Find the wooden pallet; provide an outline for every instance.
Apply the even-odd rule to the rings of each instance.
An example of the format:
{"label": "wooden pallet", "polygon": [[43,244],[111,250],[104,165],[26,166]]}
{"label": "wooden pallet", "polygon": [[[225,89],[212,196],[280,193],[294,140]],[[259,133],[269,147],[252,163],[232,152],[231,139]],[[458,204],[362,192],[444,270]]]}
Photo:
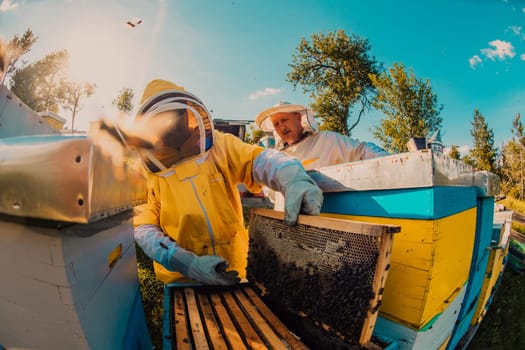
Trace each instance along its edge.
{"label": "wooden pallet", "polygon": [[170,299],[170,306],[172,318],[170,322],[170,334],[167,341],[165,336],[164,349],[234,349],[308,349],[275,315],[264,303],[248,284],[242,284],[236,287],[215,289],[202,287],[170,287],[166,294]]}

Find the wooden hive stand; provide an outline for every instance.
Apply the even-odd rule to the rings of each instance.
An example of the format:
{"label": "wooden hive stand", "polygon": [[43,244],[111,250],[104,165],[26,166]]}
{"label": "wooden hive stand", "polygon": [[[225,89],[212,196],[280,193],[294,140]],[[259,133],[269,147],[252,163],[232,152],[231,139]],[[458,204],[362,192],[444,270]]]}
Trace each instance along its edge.
{"label": "wooden hive stand", "polygon": [[229,349],[233,350],[244,349],[308,349],[276,316],[264,303],[248,284],[244,283],[234,287],[199,287],[165,286],[165,305],[171,309],[164,314],[170,317],[168,323],[170,328],[164,330],[163,349],[175,349],[179,350],[192,349]]}

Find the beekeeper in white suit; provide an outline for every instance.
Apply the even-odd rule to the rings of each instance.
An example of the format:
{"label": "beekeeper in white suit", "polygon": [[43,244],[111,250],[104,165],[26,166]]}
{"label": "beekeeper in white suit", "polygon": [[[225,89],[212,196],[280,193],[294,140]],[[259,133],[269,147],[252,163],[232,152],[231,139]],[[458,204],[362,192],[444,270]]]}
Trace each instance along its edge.
{"label": "beekeeper in white suit", "polygon": [[[273,132],[275,140],[275,148],[300,160],[306,170],[355,161],[385,156],[390,154],[383,149],[371,142],[362,142],[336,132],[325,130],[319,131],[312,110],[302,105],[281,102],[276,105],[264,110],[257,115],[255,120],[258,127],[265,132]],[[281,198],[276,193],[275,202],[275,209],[282,209],[283,203]]]}
{"label": "beekeeper in white suit", "polygon": [[362,142],[336,132],[327,130],[319,131],[317,123],[314,118],[312,110],[302,105],[280,102],[280,103],[261,112],[256,117],[256,125],[265,132],[273,132],[275,139],[275,148],[299,159],[307,170],[332,165],[373,158],[388,155],[388,152],[371,142]]}

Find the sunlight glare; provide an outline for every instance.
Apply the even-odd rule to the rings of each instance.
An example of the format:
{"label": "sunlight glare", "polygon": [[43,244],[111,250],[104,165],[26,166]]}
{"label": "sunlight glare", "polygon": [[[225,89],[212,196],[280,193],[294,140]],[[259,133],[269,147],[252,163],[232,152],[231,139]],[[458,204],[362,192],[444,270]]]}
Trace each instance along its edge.
{"label": "sunlight glare", "polygon": [[98,86],[103,82],[109,80],[113,76],[120,71],[130,71],[132,66],[132,61],[126,59],[126,52],[130,51],[131,41],[126,37],[130,35],[124,23],[105,25],[81,22],[74,27],[69,29],[69,34],[65,37],[64,47],[66,47],[70,55],[69,67],[70,71],[70,78],[74,80],[95,82]]}

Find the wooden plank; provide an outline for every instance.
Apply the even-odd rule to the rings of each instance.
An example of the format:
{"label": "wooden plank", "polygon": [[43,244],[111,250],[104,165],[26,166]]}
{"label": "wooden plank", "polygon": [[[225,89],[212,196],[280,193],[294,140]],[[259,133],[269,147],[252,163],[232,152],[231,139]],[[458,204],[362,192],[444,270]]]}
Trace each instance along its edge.
{"label": "wooden plank", "polygon": [[213,349],[222,350],[228,349],[228,347],[223,336],[223,334],[213,312],[212,308],[209,301],[207,293],[197,293],[197,298],[201,309],[208,334]]}
{"label": "wooden plank", "polygon": [[240,308],[236,301],[231,293],[224,293],[223,296],[226,303],[236,321],[239,326],[250,349],[268,349]]}
{"label": "wooden plank", "polygon": [[254,305],[244,294],[241,289],[237,289],[234,293],[245,312],[251,319],[257,327],[262,335],[267,341],[270,347],[270,348],[278,350],[280,349],[287,350],[284,344],[277,334],[271,328],[266,321],[260,314]]}
{"label": "wooden plank", "polygon": [[513,230],[512,231],[510,236],[520,243],[525,244],[525,235],[522,234],[517,231]]}
{"label": "wooden plank", "polygon": [[261,313],[266,320],[270,323],[280,337],[284,339],[294,350],[307,350],[308,348],[294,335],[290,331],[281,321],[266,305],[253,290],[249,287],[245,287],[243,290]]}
{"label": "wooden plank", "polygon": [[512,220],[516,222],[521,224],[525,224],[525,215],[523,214],[521,214],[515,211],[513,211],[512,216]]}
{"label": "wooden plank", "polygon": [[190,350],[190,341],[188,337],[188,330],[186,320],[186,314],[185,309],[184,298],[181,290],[173,290],[173,303],[175,330],[176,345],[176,349],[181,350]]}
{"label": "wooden plank", "polygon": [[[319,216],[305,215],[299,215],[297,223],[300,224],[327,229],[332,229],[340,231],[351,232],[357,234],[365,234],[369,236],[373,235],[378,236],[384,233],[396,233],[400,232],[400,226],[384,224],[379,224],[357,221],[344,220]],[[252,215],[258,215],[281,220],[284,220],[284,212],[270,209],[260,208],[256,208],[251,211]]]}
{"label": "wooden plank", "polygon": [[372,283],[372,289],[376,292],[374,296],[370,301],[370,309],[364,322],[360,338],[359,340],[360,344],[368,344],[372,349],[374,345],[370,342],[379,312],[379,307],[382,297],[384,288],[388,274],[390,257],[393,241],[393,234],[389,233],[384,233],[379,241],[380,247],[378,258],[376,265],[376,270],[374,275],[374,279]]}
{"label": "wooden plank", "polygon": [[196,299],[194,291],[192,288],[184,288],[184,291],[186,299],[186,303],[188,310],[188,315],[191,333],[195,344],[196,349],[202,350],[209,349],[202,321],[200,316]]}
{"label": "wooden plank", "polygon": [[231,346],[231,348],[237,350],[247,349],[239,334],[224,305],[219,295],[215,293],[210,294],[211,299],[211,303],[216,313],[218,319],[222,326],[222,330],[224,335]]}

